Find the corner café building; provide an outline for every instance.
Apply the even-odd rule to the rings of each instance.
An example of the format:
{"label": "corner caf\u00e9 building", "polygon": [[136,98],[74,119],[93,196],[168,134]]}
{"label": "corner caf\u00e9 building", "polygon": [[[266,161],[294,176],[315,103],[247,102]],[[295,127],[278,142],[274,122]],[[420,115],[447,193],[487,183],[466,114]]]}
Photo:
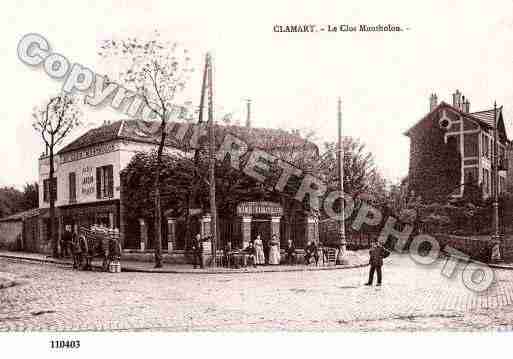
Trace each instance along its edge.
{"label": "corner caf\u00e9 building", "polygon": [[[90,130],[60,150],[55,157],[55,173],[53,190],[56,196],[57,235],[61,238],[66,226],[70,226],[76,230],[81,226],[99,224],[112,228],[119,229],[121,241],[125,256],[140,259],[151,259],[154,246],[153,225],[147,218],[133,218],[123,205],[123,194],[127,191],[121,187],[120,172],[125,168],[136,153],[155,150],[155,141],[139,129],[135,120],[120,120]],[[289,206],[285,209],[282,203],[267,201],[242,201],[237,204],[236,212],[219,218],[220,239],[219,248],[230,240],[235,248],[243,248],[259,233],[264,240],[276,233],[282,245],[289,239],[293,239],[298,248],[305,247],[309,240],[318,241],[318,223],[314,218],[310,218],[300,209]],[[306,141],[297,135],[282,130],[232,126],[216,126],[216,132],[230,132],[247,143],[251,147],[258,148],[296,163],[308,156],[318,156],[318,149],[315,144]],[[49,221],[49,192],[52,187],[49,177],[49,157],[44,153],[39,160],[39,191],[40,215],[38,222],[37,251],[47,253],[51,251],[48,235]],[[165,211],[165,225],[163,244],[164,257],[168,260],[180,262],[185,260],[185,218],[173,218]],[[211,216],[201,209],[191,209],[191,233],[201,233],[203,237],[210,234]],[[167,151],[181,151],[168,145]]]}

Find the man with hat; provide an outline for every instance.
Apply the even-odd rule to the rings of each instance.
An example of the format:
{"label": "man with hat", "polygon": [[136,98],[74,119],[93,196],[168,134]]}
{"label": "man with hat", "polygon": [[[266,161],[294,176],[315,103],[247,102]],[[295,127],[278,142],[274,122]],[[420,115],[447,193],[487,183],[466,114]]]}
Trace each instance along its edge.
{"label": "man with hat", "polygon": [[367,283],[364,285],[370,286],[373,282],[374,272],[377,272],[377,286],[381,286],[382,280],[382,273],[383,259],[389,256],[390,252],[386,250],[383,246],[376,241],[371,243],[371,248],[369,252],[370,258],[369,264],[370,264],[369,278]]}

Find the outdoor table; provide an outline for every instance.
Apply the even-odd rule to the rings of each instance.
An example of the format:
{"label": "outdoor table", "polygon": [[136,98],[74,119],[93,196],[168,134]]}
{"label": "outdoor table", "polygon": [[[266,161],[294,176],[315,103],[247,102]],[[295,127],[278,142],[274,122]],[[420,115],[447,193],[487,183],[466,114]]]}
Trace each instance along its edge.
{"label": "outdoor table", "polygon": [[232,257],[233,263],[235,267],[245,267],[247,266],[247,262],[248,254],[245,253],[240,251],[233,251],[231,255]]}
{"label": "outdoor table", "polygon": [[[235,251],[233,250],[226,253],[227,252],[225,252],[222,257],[223,257],[223,266],[225,266],[229,268],[236,266],[237,264],[235,260],[236,258],[236,254],[238,254],[238,251]],[[225,262],[226,260],[226,264]]]}

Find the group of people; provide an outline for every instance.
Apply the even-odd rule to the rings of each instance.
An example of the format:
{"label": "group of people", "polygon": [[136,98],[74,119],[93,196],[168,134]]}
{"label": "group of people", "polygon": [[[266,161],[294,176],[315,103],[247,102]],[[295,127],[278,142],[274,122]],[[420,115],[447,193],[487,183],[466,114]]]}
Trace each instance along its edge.
{"label": "group of people", "polygon": [[276,235],[273,234],[269,242],[263,242],[259,233],[254,240],[250,242],[248,246],[244,251],[250,255],[254,255],[254,265],[263,265],[267,264],[272,265],[276,265],[280,264],[281,256],[280,257],[279,241]]}
{"label": "group of people", "polygon": [[73,268],[87,270],[91,269],[91,262],[89,254],[89,246],[87,241],[84,235],[78,235],[76,231],[71,231],[71,226],[67,225],[62,235],[61,244],[61,254],[63,258],[73,258]]}
{"label": "group of people", "polygon": [[[281,261],[281,257],[278,237],[273,234],[270,241],[267,243],[262,240],[259,233],[254,240],[249,243],[247,247],[242,250],[248,257],[254,266],[261,265],[279,265]],[[294,265],[297,261],[297,251],[294,242],[290,239],[288,239],[284,247],[284,264]],[[305,263],[310,264],[312,259],[315,259],[315,263],[317,264],[319,259],[319,248],[315,242],[311,241],[305,249]],[[225,251],[226,262],[230,263],[229,257],[232,250],[230,241],[228,242]]]}

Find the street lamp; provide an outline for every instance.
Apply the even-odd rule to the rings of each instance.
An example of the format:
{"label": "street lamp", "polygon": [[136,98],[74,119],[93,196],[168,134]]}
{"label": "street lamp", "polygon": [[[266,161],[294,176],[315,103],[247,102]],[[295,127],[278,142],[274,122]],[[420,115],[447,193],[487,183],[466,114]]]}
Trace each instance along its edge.
{"label": "street lamp", "polygon": [[[339,185],[339,189],[340,193],[344,194],[344,170],[343,166],[344,158],[344,154],[342,136],[342,116],[341,103],[341,99],[339,96],[338,101],[337,115],[338,125],[338,134],[337,157],[338,169]],[[345,202],[343,198],[341,198],[341,213],[338,226],[339,248],[337,255],[336,262],[337,263],[341,264],[344,260],[346,249],[346,239],[344,218],[345,216]]]}
{"label": "street lamp", "polygon": [[[493,169],[493,215],[492,219],[493,229],[492,242],[494,242],[494,247],[496,245],[500,245],[501,237],[499,231],[499,156],[498,133],[498,125],[497,106],[495,101],[494,103],[494,132],[493,136],[494,140],[494,153],[492,169]],[[498,250],[494,250],[492,256],[495,257],[494,260],[501,260],[500,251]]]}

